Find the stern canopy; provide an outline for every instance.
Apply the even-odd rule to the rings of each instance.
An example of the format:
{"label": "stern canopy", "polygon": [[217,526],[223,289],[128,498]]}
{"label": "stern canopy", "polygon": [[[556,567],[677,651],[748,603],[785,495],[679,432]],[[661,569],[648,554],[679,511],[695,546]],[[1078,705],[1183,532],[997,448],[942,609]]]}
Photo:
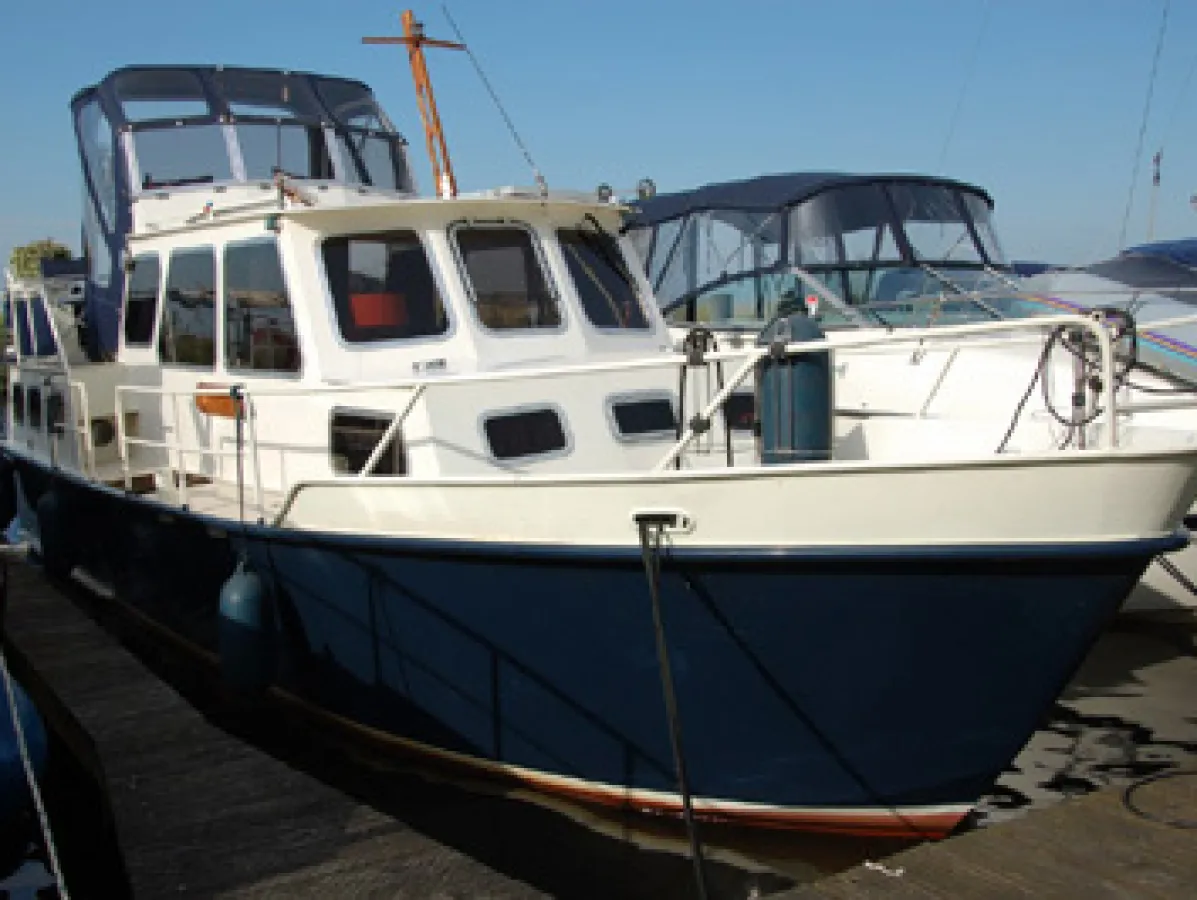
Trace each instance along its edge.
{"label": "stern canopy", "polygon": [[637,202],[627,228],[663,309],[673,321],[768,320],[796,287],[792,267],[799,267],[823,281],[836,295],[855,305],[899,300],[942,288],[935,282],[929,290],[926,266],[952,270],[953,281],[990,267],[1005,268],[1005,261],[991,221],[992,199],[982,188],[953,180],[921,175],[856,175],[822,172],[769,175],[741,181],[719,183]]}
{"label": "stern canopy", "polygon": [[86,314],[92,359],[105,358],[116,351],[123,281],[121,251],[132,226],[132,202],[141,193],[217,183],[270,181],[278,171],[293,179],[317,180],[414,193],[414,182],[403,140],[376,102],[369,87],[357,81],[305,73],[249,68],[209,66],[139,66],[119,69],[74,96],[71,106],[83,173],[83,248],[89,262]]}

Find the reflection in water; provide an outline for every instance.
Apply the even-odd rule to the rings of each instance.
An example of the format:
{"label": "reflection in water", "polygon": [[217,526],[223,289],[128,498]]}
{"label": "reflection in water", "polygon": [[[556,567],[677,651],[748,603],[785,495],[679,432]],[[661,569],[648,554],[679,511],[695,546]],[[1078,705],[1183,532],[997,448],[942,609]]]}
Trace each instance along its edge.
{"label": "reflection in water", "polygon": [[1088,793],[1106,786],[1123,786],[1149,775],[1197,765],[1197,727],[1192,690],[1197,681],[1197,618],[1189,614],[1142,614],[1122,616],[1095,647],[1051,713],[1050,719],[1033,737],[974,815],[974,823],[981,826],[1010,819],[1067,797]]}

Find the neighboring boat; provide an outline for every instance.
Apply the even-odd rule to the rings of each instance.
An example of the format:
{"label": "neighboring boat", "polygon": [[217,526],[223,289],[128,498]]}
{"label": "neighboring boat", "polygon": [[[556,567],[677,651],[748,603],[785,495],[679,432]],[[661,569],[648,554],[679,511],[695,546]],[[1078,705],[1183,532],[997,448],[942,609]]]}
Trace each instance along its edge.
{"label": "neighboring boat", "polygon": [[0,878],[5,877],[17,869],[26,858],[30,844],[37,836],[37,821],[33,813],[28,777],[22,757],[22,744],[34,777],[40,778],[45,770],[48,753],[47,737],[42,719],[32,701],[20,684],[13,680],[10,687],[16,704],[10,703],[7,689],[0,683]]}
{"label": "neighboring boat", "polygon": [[[404,142],[360,82],[262,69],[161,66],[119,69],[73,100],[86,188],[88,363],[71,364],[56,332],[56,354],[22,357],[10,373],[5,487],[32,513],[33,539],[50,573],[73,573],[151,622],[167,647],[188,647],[243,691],[267,690],[385,750],[414,752],[590,803],[676,814],[690,795],[699,816],[758,826],[930,837],[950,832],[1021,747],[1152,557],[1184,542],[1180,517],[1197,494],[1197,449],[1165,431],[1118,428],[1117,397],[1107,388],[1081,448],[1056,449],[1050,423],[1027,422],[1001,454],[987,427],[910,416],[833,415],[830,371],[848,347],[899,351],[1035,322],[819,336],[804,317],[790,317],[769,345],[679,355],[627,244],[613,239],[623,211],[592,196],[510,188],[442,198],[416,196]],[[1113,368],[1107,332],[1075,315],[1043,320],[1090,332],[1104,372]],[[747,410],[729,408],[750,374],[755,388]],[[762,437],[737,429],[745,411]]]}
{"label": "neighboring boat", "polygon": [[[1133,249],[1116,260],[1074,273],[1023,264],[1038,277],[1021,281],[1005,260],[992,218],[993,199],[979,186],[933,176],[813,172],[770,175],[639,199],[625,226],[678,342],[695,326],[712,330],[723,347],[745,343],[781,311],[808,306],[823,329],[857,331],[970,322],[989,322],[1066,312],[1090,315],[1094,306],[1123,308],[1133,313],[1133,356],[1119,363],[1125,427],[1144,425],[1197,434],[1197,349],[1197,315],[1186,324],[1175,316],[1193,313],[1197,297],[1192,261],[1176,243]],[[994,443],[1020,440],[1020,428],[1053,420],[1052,439],[1057,445],[1084,437],[1072,424],[1093,414],[1093,399],[1085,410],[1071,410],[1070,396],[1078,392],[1076,358],[1060,345],[1051,359],[1023,333],[1012,340],[984,340],[910,350],[872,347],[837,357],[836,399],[839,410],[989,423]],[[1127,611],[1197,607],[1197,547],[1188,547],[1154,564],[1126,602]],[[1025,410],[1017,423],[1010,420],[1016,404]]]}

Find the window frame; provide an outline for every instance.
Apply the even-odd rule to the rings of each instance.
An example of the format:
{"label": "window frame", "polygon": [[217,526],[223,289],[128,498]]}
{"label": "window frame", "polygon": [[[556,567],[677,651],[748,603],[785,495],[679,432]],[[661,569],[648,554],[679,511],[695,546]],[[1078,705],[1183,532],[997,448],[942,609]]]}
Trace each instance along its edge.
{"label": "window frame", "polygon": [[[331,334],[342,350],[354,350],[366,347],[414,346],[446,341],[455,335],[457,326],[453,305],[449,300],[450,295],[439,266],[435,264],[436,256],[424,232],[415,228],[402,226],[383,230],[321,235],[315,242],[318,264],[325,297],[325,305],[331,328]],[[384,337],[367,340],[353,340],[346,336],[324,256],[324,246],[329,240],[340,239],[350,240],[375,238],[398,233],[409,233],[414,235],[422,250],[438,294],[446,325],[445,330],[439,333],[405,337]]]}
{"label": "window frame", "polygon": [[[384,410],[373,410],[362,407],[338,406],[330,408],[327,419],[328,439],[327,451],[330,468],[335,478],[397,478],[410,476],[410,461],[402,422],[390,441],[392,461],[397,453],[403,471],[386,473],[373,472],[368,475],[362,476],[361,469],[340,471],[336,468],[333,445],[334,423],[338,416],[354,417],[360,419],[373,419],[385,424],[378,438],[380,439],[390,425],[395,413]],[[369,458],[369,453],[362,462],[363,467]],[[388,457],[385,452],[378,462]],[[378,446],[376,441],[370,452]]]}
{"label": "window frame", "polygon": [[[219,303],[217,313],[217,326],[222,338],[219,344],[217,362],[220,370],[228,374],[256,378],[265,377],[298,380],[304,376],[306,362],[292,296],[293,292],[283,260],[280,245],[275,236],[237,239],[226,243],[219,249],[217,274]],[[232,365],[228,351],[228,309],[229,298],[226,257],[229,250],[252,245],[269,245],[273,247],[279,266],[279,272],[282,280],[299,358],[297,368],[293,370],[271,369],[262,369]]]}
{"label": "window frame", "polygon": [[[462,219],[449,223],[445,230],[448,245],[453,256],[459,280],[464,292],[473,320],[488,336],[503,337],[539,336],[564,334],[569,326],[569,311],[544,249],[538,229],[525,221],[502,219],[481,221]],[[457,238],[459,232],[466,229],[489,230],[520,230],[527,233],[533,253],[549,294],[555,305],[558,315],[558,325],[551,327],[522,328],[493,328],[484,322],[477,306],[477,294]]]}
{"label": "window frame", "polygon": [[[607,233],[601,233],[582,225],[558,225],[553,230],[553,236],[563,269],[582,315],[581,319],[593,330],[603,335],[640,336],[652,335],[655,331],[655,324],[645,301],[633,267],[623,253],[623,248],[618,238]],[[609,240],[612,251],[625,267],[629,278],[628,285],[641,318],[644,322],[643,326],[622,325],[601,325],[594,321],[583,297],[583,291],[570,265],[569,250],[562,238],[565,233],[580,234],[588,230],[596,240]]]}
{"label": "window frame", "polygon": [[[222,270],[223,255],[219,253],[217,244],[197,244],[170,248],[165,274],[161,276],[159,309],[156,324],[158,362],[161,366],[207,372],[218,372],[223,370],[223,341],[218,341],[223,323]],[[165,359],[162,350],[162,339],[164,332],[164,321],[169,309],[169,285],[175,255],[207,251],[212,261],[213,283],[212,288],[213,340],[213,358],[211,364],[170,361]]]}
{"label": "window frame", "polygon": [[[140,349],[155,348],[163,304],[164,292],[164,268],[162,264],[161,253],[157,250],[150,250],[133,256],[130,261],[134,266],[134,270],[126,275],[123,295],[121,317],[121,341],[125,347]],[[150,335],[147,342],[131,342],[128,338],[128,314],[130,294],[138,260],[150,258],[154,259],[157,266],[157,286],[155,294],[153,315],[151,319]]]}
{"label": "window frame", "polygon": [[[485,410],[478,416],[477,427],[483,450],[492,462],[501,467],[517,466],[526,462],[539,462],[568,457],[574,452],[575,442],[563,408],[557,403],[546,401],[544,402],[529,402],[516,405]],[[485,425],[490,420],[546,411],[552,412],[556,417],[565,441],[562,447],[540,452],[504,458],[495,454]]]}
{"label": "window frame", "polygon": [[[667,390],[653,389],[644,389],[608,395],[604,405],[604,412],[612,434],[618,442],[635,444],[660,442],[665,440],[676,441],[678,436],[677,427],[679,420],[678,405],[673,394]],[[614,409],[618,405],[662,400],[668,402],[673,413],[674,425],[672,429],[626,434],[621,429]]]}

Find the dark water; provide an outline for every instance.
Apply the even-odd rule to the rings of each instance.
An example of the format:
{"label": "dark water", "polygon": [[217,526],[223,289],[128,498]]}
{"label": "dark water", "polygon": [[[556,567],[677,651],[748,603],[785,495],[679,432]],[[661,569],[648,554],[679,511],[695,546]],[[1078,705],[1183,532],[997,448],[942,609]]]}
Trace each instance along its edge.
{"label": "dark water", "polygon": [[[124,630],[125,643],[217,725],[406,824],[419,833],[547,895],[578,898],[687,898],[695,895],[685,831],[680,821],[593,811],[534,794],[444,778],[443,774],[362,755],[361,747],[342,743],[289,712],[232,704],[205,680],[206,672],[159,656],[143,639]],[[1044,724],[972,817],[967,827],[980,827],[1058,802],[1060,798],[1166,770],[1197,765],[1197,629],[1191,619],[1121,623],[1103,638]],[[725,900],[765,896],[869,860],[879,860],[909,844],[796,833],[767,833],[705,824],[701,827],[710,897]],[[45,792],[73,896],[123,897],[129,892],[103,794],[60,742],[53,742]],[[28,887],[13,887],[12,897],[57,896],[45,867],[34,860],[21,875]]]}

